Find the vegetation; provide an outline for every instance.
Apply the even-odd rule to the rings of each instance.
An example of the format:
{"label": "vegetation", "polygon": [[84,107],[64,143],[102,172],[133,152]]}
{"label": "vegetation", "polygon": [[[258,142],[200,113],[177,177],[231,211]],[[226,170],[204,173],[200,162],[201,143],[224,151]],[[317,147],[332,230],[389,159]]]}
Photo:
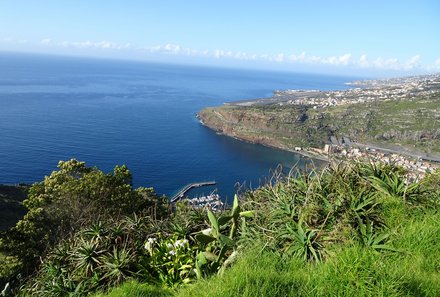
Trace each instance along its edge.
{"label": "vegetation", "polygon": [[426,97],[421,96],[408,99],[351,104],[314,109],[310,106],[288,105],[279,106],[275,104],[269,105],[235,106],[224,106],[205,109],[198,114],[207,126],[222,133],[248,141],[267,145],[289,150],[293,150],[296,146],[322,148],[331,136],[348,136],[362,143],[373,144],[397,150],[402,149],[440,155],[440,124],[438,120],[440,113],[440,95],[436,93]]}
{"label": "vegetation", "polygon": [[[15,257],[21,265],[9,269],[9,276],[12,292],[25,296],[85,296],[95,293],[99,296],[364,296],[440,296],[440,208],[440,171],[430,174],[420,182],[408,183],[402,169],[389,165],[354,162],[333,164],[320,171],[306,172],[293,172],[288,176],[277,175],[266,185],[237,197],[230,209],[216,212],[194,209],[183,203],[177,204],[172,212],[166,199],[156,196],[152,190],[131,188],[128,169],[118,166],[114,173],[106,175],[95,168],[87,168],[81,161],[60,162],[60,169],[42,182],[33,186],[26,204],[30,212],[21,220],[44,238],[56,238],[50,242],[32,237],[13,237],[7,232],[2,238],[2,247],[9,257]],[[23,252],[12,254],[11,244],[29,247],[31,252],[41,251],[41,261],[30,267],[20,262]],[[82,215],[63,197],[73,197],[79,201],[87,201],[87,206],[94,207],[94,214]],[[48,211],[60,227],[69,226],[67,234],[59,233],[60,229],[46,230],[38,223],[48,221]],[[105,210],[84,197],[85,193],[97,193],[92,199],[106,206]],[[44,209],[29,220],[33,203]],[[16,274],[27,270],[29,277],[19,279]],[[16,232],[23,223],[19,222],[10,232]],[[113,206],[109,201],[119,201],[121,208]],[[71,209],[58,210],[64,204]],[[46,193],[55,193],[47,198]],[[104,183],[107,178],[113,182]]]}
{"label": "vegetation", "polygon": [[87,228],[100,221],[120,218],[135,211],[139,213],[152,214],[159,218],[166,212],[166,198],[157,196],[152,189],[140,188],[133,191],[131,183],[131,174],[125,166],[115,167],[113,173],[105,174],[96,168],[86,167],[84,163],[76,160],[71,160],[66,162],[60,161],[58,166],[59,170],[53,172],[41,182],[35,184],[31,187],[27,199],[22,202],[27,210],[25,216],[12,228],[1,234],[0,247],[0,252],[3,256],[0,274],[0,284],[10,281],[14,283],[19,283],[24,279],[33,274],[40,265],[42,259],[63,241],[68,239],[83,228]]}
{"label": "vegetation", "polygon": [[21,203],[27,196],[27,193],[29,186],[25,185],[0,185],[0,231],[9,229],[14,226],[16,222],[22,218],[26,212],[25,209]]}

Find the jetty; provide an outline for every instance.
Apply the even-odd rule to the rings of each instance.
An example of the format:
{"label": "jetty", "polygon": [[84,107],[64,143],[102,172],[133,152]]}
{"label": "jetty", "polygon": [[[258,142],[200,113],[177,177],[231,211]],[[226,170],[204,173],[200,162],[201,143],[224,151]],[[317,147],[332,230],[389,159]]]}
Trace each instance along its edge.
{"label": "jetty", "polygon": [[205,186],[215,185],[217,183],[214,181],[205,181],[207,182],[203,182],[191,183],[187,185],[177,192],[171,199],[171,203],[174,203],[183,198],[188,191],[194,188]]}

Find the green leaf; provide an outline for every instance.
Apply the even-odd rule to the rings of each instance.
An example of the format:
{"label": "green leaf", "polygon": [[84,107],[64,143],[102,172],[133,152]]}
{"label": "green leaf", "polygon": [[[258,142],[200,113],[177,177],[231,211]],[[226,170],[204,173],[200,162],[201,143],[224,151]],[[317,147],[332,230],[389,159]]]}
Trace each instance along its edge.
{"label": "green leaf", "polygon": [[226,236],[222,234],[219,234],[219,241],[224,245],[232,247],[235,246],[235,241]]}
{"label": "green leaf", "polygon": [[218,223],[221,227],[222,226],[229,222],[232,218],[232,216],[222,216],[218,219]]}
{"label": "green leaf", "polygon": [[195,239],[199,242],[205,244],[207,244],[211,242],[216,240],[217,239],[213,237],[208,235],[202,234],[197,234],[196,236],[195,234]]}
{"label": "green leaf", "polygon": [[223,258],[226,253],[226,252],[228,249],[228,248],[225,244],[220,251],[220,253],[218,255],[216,261],[218,265]]}
{"label": "green leaf", "polygon": [[239,213],[240,215],[240,217],[253,218],[255,215],[254,211],[243,211]]}
{"label": "green leaf", "polygon": [[208,263],[206,258],[203,252],[199,252],[196,257],[197,261],[196,262],[196,268],[198,268],[202,265],[204,265]]}
{"label": "green leaf", "polygon": [[212,262],[215,262],[217,258],[217,257],[214,253],[210,252],[203,252],[204,255],[206,259]]}
{"label": "green leaf", "polygon": [[208,218],[211,224],[211,226],[218,234],[219,230],[219,225],[217,220],[215,216],[210,209],[209,211],[208,209]]}
{"label": "green leaf", "polygon": [[239,214],[240,210],[238,199],[238,196],[236,195],[235,194],[234,198],[232,210],[231,215],[232,217],[236,217]]}

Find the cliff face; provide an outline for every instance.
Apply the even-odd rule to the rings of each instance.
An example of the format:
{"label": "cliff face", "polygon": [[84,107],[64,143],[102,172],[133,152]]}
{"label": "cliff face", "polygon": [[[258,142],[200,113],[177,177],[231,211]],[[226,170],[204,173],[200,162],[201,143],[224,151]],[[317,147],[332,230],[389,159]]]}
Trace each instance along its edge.
{"label": "cliff face", "polygon": [[330,136],[347,136],[361,143],[373,144],[432,154],[440,155],[440,94],[428,97],[418,97],[407,100],[384,101],[343,105],[317,109],[306,106],[273,104],[269,105],[236,106],[232,105],[204,109],[197,115],[206,126],[220,133],[243,140],[289,150],[293,150],[296,146],[305,147],[321,147],[329,141]]}
{"label": "cliff face", "polygon": [[307,108],[295,108],[286,113],[275,107],[246,107],[224,106],[225,107],[208,108],[201,111],[198,116],[206,126],[220,133],[246,141],[275,147],[288,150],[292,150],[297,146],[322,146],[327,139],[329,130],[323,129],[321,130],[315,125],[316,119],[310,117],[307,112]]}

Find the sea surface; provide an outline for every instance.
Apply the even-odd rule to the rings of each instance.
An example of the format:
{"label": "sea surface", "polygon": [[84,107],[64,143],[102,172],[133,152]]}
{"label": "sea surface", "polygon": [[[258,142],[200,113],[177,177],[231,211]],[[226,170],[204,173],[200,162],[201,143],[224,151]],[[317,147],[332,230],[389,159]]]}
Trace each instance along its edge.
{"label": "sea surface", "polygon": [[76,158],[108,172],[117,164],[126,164],[132,172],[135,186],[154,187],[159,194],[172,195],[187,183],[214,180],[218,182],[216,186],[192,190],[191,195],[207,194],[215,188],[224,199],[231,198],[240,183],[254,188],[271,175],[271,170],[280,164],[288,169],[294,165],[302,166],[309,161],[296,154],[247,143],[219,135],[200,124],[196,117],[196,112],[207,106],[217,106],[229,101],[271,96],[274,89],[313,89],[330,90],[347,88],[344,84],[354,78],[320,75],[213,68],[137,62],[19,54],[0,53],[0,183],[32,183],[41,180],[55,170],[58,161]]}

